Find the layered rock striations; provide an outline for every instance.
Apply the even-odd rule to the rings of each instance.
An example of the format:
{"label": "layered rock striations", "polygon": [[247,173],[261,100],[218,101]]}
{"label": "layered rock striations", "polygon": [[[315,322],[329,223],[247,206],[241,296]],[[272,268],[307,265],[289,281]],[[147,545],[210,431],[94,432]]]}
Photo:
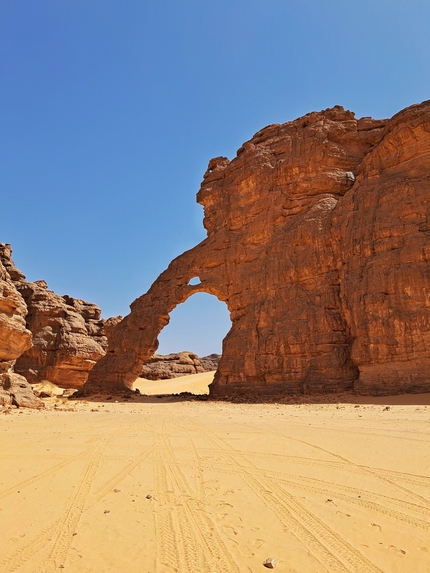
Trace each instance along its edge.
{"label": "layered rock striations", "polygon": [[330,392],[354,389],[361,392],[378,393],[430,390],[429,370],[430,354],[430,265],[430,101],[405,109],[389,120],[358,119],[340,106],[309,114],[292,122],[267,127],[242,146],[232,162],[223,156],[210,161],[196,200],[204,206],[204,223],[208,236],[199,245],[175,259],[143,296],[132,302],[131,313],[111,329],[108,351],[91,372],[85,391],[116,390],[130,387],[156,349],[158,332],[168,323],[171,310],[196,292],[208,292],[227,304],[233,326],[223,342],[223,354],[210,392],[214,395]]}
{"label": "layered rock striations", "polygon": [[409,392],[430,392],[430,101],[402,110],[388,122],[378,145],[364,159],[358,168],[356,184],[333,213],[332,233],[335,256],[340,262],[339,274],[340,296],[343,312],[351,334],[351,359],[360,371],[354,387],[357,391],[366,393]]}
{"label": "layered rock striations", "polygon": [[25,302],[15,286],[8,271],[0,260],[0,405],[4,406],[11,405],[33,407],[38,407],[40,403],[33,393],[31,388],[26,379],[14,371],[14,366],[17,359],[32,346],[32,334],[26,327],[25,317],[27,313],[27,308]]}
{"label": "layered rock striations", "polygon": [[32,334],[33,345],[17,356],[14,370],[24,376],[30,383],[51,382],[63,388],[80,388],[86,382],[88,374],[100,357],[104,355],[107,341],[104,331],[104,322],[101,318],[101,311],[96,305],[67,295],[61,296],[49,290],[45,281],[28,282],[12,261],[10,245],[0,244],[0,259],[11,277],[15,291],[19,293],[20,299],[26,308],[22,320],[24,325]]}

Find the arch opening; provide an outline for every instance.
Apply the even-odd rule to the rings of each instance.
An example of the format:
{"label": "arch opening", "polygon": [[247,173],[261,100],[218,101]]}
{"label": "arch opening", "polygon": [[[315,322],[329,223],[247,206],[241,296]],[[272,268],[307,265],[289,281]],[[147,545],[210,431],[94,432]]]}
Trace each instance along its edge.
{"label": "arch opening", "polygon": [[207,394],[222,354],[222,342],[232,326],[227,305],[214,295],[202,292],[198,292],[192,295],[184,302],[176,306],[169,314],[169,322],[160,333],[158,337],[159,346],[156,353],[149,361],[145,362],[142,368],[142,377],[137,379],[134,385],[142,394],[153,395],[179,394],[183,392],[188,392],[194,394]]}

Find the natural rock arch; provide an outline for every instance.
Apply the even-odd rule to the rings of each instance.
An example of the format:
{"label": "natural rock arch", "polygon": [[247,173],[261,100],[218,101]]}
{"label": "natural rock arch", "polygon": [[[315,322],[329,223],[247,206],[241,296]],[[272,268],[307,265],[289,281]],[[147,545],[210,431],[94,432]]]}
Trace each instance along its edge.
{"label": "natural rock arch", "polygon": [[85,392],[101,391],[107,389],[114,391],[119,388],[131,387],[136,378],[140,375],[142,364],[152,356],[157,349],[159,334],[169,322],[170,313],[178,306],[197,293],[205,293],[213,295],[219,300],[225,303],[231,314],[225,291],[214,277],[213,269],[223,265],[218,262],[207,260],[204,265],[197,265],[195,259],[196,250],[205,249],[205,240],[199,246],[175,259],[153,284],[147,293],[134,301],[130,307],[132,312],[122,320],[108,322],[106,329],[109,343],[109,348],[105,358],[98,363],[98,371],[86,385]]}
{"label": "natural rock arch", "polygon": [[213,355],[221,356],[222,342],[232,325],[227,305],[215,296],[205,292],[200,292],[192,295],[183,303],[175,307],[169,314],[169,322],[158,335],[158,342],[157,355],[165,356],[182,352],[189,352],[201,358]]}
{"label": "natural rock arch", "polygon": [[[146,293],[131,304],[131,313],[108,331],[109,351],[92,370],[86,391],[119,390],[131,386],[143,362],[155,351],[158,333],[167,322],[170,310],[196,292],[209,292],[227,304],[233,326],[224,341],[223,356],[210,391],[213,395],[339,391],[353,389],[363,392],[429,391],[430,341],[429,263],[430,259],[430,101],[401,111],[390,120],[356,119],[353,113],[338,106],[282,125],[268,126],[243,145],[232,162],[222,156],[210,161],[196,200],[204,206],[204,224],[209,237],[173,261]],[[200,284],[190,284],[192,277],[200,276]]]}

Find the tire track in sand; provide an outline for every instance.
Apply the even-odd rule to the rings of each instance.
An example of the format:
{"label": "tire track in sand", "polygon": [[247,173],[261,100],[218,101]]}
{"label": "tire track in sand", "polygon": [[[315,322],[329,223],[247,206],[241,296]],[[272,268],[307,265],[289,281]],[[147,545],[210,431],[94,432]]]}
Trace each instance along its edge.
{"label": "tire track in sand", "polygon": [[[30,539],[23,544],[0,562],[2,573],[13,573],[22,566],[37,553],[43,552],[37,573],[46,573],[57,568],[65,562],[73,537],[74,532],[84,509],[85,502],[98,468],[106,446],[116,434],[118,430],[118,426],[113,431],[101,438],[93,438],[91,442],[98,441],[96,446],[85,452],[92,455],[74,491],[68,500],[63,512],[63,516],[55,520]],[[76,459],[83,458],[83,453],[75,455],[72,460],[57,465],[64,467]],[[53,468],[45,473],[51,475]],[[40,474],[36,479],[41,478]]]}
{"label": "tire track in sand", "polygon": [[[240,571],[232,555],[219,534],[214,523],[206,512],[203,500],[200,496],[202,490],[198,486],[197,493],[192,490],[185,476],[180,468],[169,440],[166,436],[166,423],[164,419],[162,429],[157,438],[157,447],[156,452],[159,457],[158,470],[161,474],[161,482],[162,492],[166,492],[164,512],[169,515],[169,520],[165,514],[162,524],[170,528],[176,518],[181,534],[179,541],[176,568],[181,573],[192,573],[196,571],[208,571],[220,573],[234,573]],[[172,533],[160,531],[160,538],[172,537]],[[184,434],[184,429],[182,425],[178,425],[176,435]],[[164,548],[161,547],[160,556]],[[175,567],[174,562],[169,565]]]}
{"label": "tire track in sand", "polygon": [[[378,502],[382,501],[402,506],[413,512],[419,513],[426,517],[430,517],[430,510],[419,505],[363,490],[358,489],[327,482],[314,478],[310,478],[303,476],[294,476],[271,470],[256,468],[248,468],[248,472],[258,477],[275,479],[277,482],[285,484],[287,486],[315,493],[319,493],[326,497],[339,499],[385,515],[413,526],[430,532],[430,522],[388,507]],[[202,466],[208,469],[216,468],[227,473],[237,474],[237,465],[229,463],[224,463],[204,461]]]}
{"label": "tire track in sand", "polygon": [[330,528],[314,514],[306,508],[291,494],[279,486],[274,479],[261,476],[252,475],[255,469],[241,452],[237,451],[228,443],[214,434],[205,426],[197,420],[193,418],[193,425],[190,429],[191,432],[197,432],[235,466],[237,474],[241,475],[250,488],[260,497],[279,519],[283,526],[295,535],[319,560],[330,572],[343,573],[357,572],[364,573],[384,573],[381,569],[371,562],[339,535]]}
{"label": "tire track in sand", "polygon": [[88,449],[67,459],[44,471],[32,477],[22,481],[15,485],[7,489],[0,492],[0,500],[14,493],[18,490],[23,490],[24,488],[32,485],[38,481],[47,477],[65,468],[75,461],[82,459],[86,457],[90,454],[95,451],[96,448],[92,447]]}

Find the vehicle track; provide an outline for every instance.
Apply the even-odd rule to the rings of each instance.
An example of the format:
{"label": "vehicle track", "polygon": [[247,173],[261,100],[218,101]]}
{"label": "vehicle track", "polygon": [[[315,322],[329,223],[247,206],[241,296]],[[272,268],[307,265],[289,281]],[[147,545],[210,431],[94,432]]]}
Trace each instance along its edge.
{"label": "vehicle track", "polygon": [[[394,432],[401,432],[404,434],[408,430],[393,430],[393,434],[377,432],[378,438],[384,437],[391,439],[405,439],[411,441],[425,443],[430,445],[430,440],[413,437],[409,436],[401,435],[395,435]],[[359,430],[348,429],[342,428],[342,432],[362,436],[370,436],[374,437],[376,433],[366,432]],[[337,428],[333,428],[326,426],[322,426],[312,425],[312,429],[317,430],[322,430],[326,431],[337,432],[341,430]],[[297,427],[309,428],[309,426],[304,424],[296,424]],[[414,431],[412,432],[415,436],[418,432]],[[419,432],[425,435],[429,435],[424,432]]]}
{"label": "vehicle track", "polygon": [[[292,476],[271,470],[263,470],[256,468],[248,468],[247,472],[252,474],[257,477],[273,479],[287,486],[315,493],[319,493],[328,498],[332,498],[341,499],[348,502],[385,515],[430,532],[430,522],[388,507],[377,502],[380,501],[385,501],[396,505],[400,505],[410,510],[421,514],[426,517],[430,517],[430,511],[418,505],[382,495],[373,494],[365,490],[360,490],[322,481],[315,478],[309,478],[302,476]],[[208,469],[213,468],[229,473],[237,474],[237,465],[230,463],[208,462],[204,462],[202,466]],[[349,492],[356,495],[347,495],[341,490]],[[317,486],[317,484],[321,484],[326,487]],[[378,501],[371,500],[376,497]]]}
{"label": "vehicle track", "polygon": [[[382,476],[386,476],[395,481],[404,482],[430,489],[430,477],[391,470],[380,469],[353,463],[342,457],[342,461],[328,460],[320,460],[306,457],[266,452],[259,452],[249,451],[250,456],[271,462],[282,460],[288,461],[303,465],[314,465],[323,467],[334,468],[355,473],[367,473],[368,475],[377,473]],[[216,451],[220,451],[209,447],[199,448],[199,452],[212,454]],[[186,447],[177,447],[177,451],[185,451]],[[325,453],[336,456],[336,454],[331,453],[324,449]]]}
{"label": "vehicle track", "polygon": [[291,494],[279,486],[274,479],[252,474],[255,469],[241,452],[237,451],[227,442],[215,435],[197,420],[193,420],[191,431],[197,432],[224,455],[236,469],[236,473],[242,476],[251,489],[271,508],[282,524],[298,538],[307,548],[311,550],[324,566],[331,572],[339,572],[382,573],[382,570],[366,558],[343,538],[331,529],[314,514],[306,508]]}
{"label": "vehicle track", "polygon": [[154,470],[155,484],[159,506],[154,514],[156,530],[156,560],[155,558],[156,570],[163,564],[169,567],[174,571],[179,572],[182,565],[182,560],[183,552],[179,553],[179,542],[175,533],[176,529],[173,520],[173,515],[171,507],[174,503],[173,492],[168,490],[167,477],[161,458],[156,454],[154,461]]}
{"label": "vehicle track", "polygon": [[130,462],[116,474],[113,476],[90,497],[90,498],[85,506],[86,511],[95,505],[95,503],[99,502],[117,486],[124,479],[133,471],[141,465],[150,455],[154,450],[154,446],[150,446],[142,451],[134,461]]}
{"label": "vehicle track", "polygon": [[72,462],[92,454],[76,487],[66,503],[62,517],[55,520],[30,539],[21,544],[15,551],[4,557],[0,564],[2,573],[14,573],[36,554],[41,552],[41,557],[38,568],[36,573],[46,573],[57,568],[65,562],[73,538],[73,534],[80,519],[82,513],[95,476],[107,444],[114,438],[118,430],[118,425],[109,433],[101,438],[91,439],[90,442],[97,442],[96,446],[78,454],[70,459],[49,469],[34,478],[30,478],[22,483],[37,481],[65,467]]}
{"label": "vehicle track", "polygon": [[18,490],[22,490],[26,487],[28,487],[32,485],[38,481],[47,477],[65,468],[75,461],[82,459],[88,456],[96,450],[96,448],[92,447],[63,461],[48,469],[30,478],[28,478],[9,488],[0,492],[0,500],[14,493]]}
{"label": "vehicle track", "polygon": [[[207,571],[223,573],[232,573],[240,571],[232,555],[219,534],[214,523],[205,510],[204,499],[198,495],[202,493],[201,486],[197,487],[197,493],[193,491],[178,464],[169,440],[164,431],[159,433],[156,452],[160,457],[160,469],[165,471],[164,486],[166,492],[173,492],[174,499],[169,498],[170,503],[174,502],[174,512],[178,520],[182,534],[181,539],[183,547],[180,557],[184,563],[179,571],[185,573],[199,571]],[[178,430],[175,434],[184,433],[183,425],[177,425]],[[167,423],[164,419],[164,426],[164,430]]]}

